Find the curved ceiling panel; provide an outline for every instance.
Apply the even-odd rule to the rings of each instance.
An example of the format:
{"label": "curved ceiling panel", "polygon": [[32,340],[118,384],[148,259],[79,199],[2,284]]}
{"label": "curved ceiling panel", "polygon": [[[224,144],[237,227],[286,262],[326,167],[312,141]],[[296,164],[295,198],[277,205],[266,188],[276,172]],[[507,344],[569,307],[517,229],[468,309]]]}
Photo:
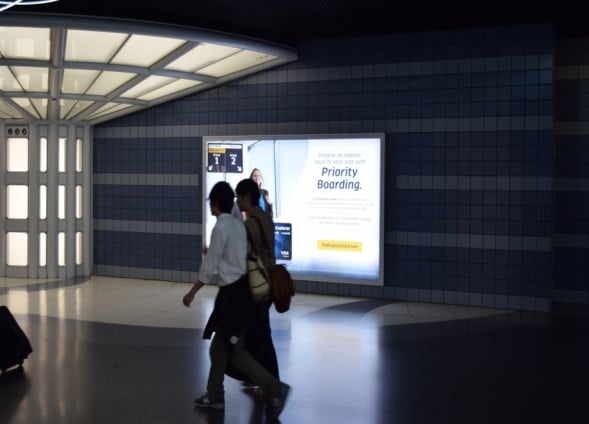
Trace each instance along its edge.
{"label": "curved ceiling panel", "polygon": [[29,16],[0,16],[0,119],[26,122],[40,120],[54,121],[65,120],[89,124],[95,124],[199,91],[206,90],[229,81],[295,60],[297,54],[290,48],[227,34],[196,30],[190,28],[125,21],[84,18]]}

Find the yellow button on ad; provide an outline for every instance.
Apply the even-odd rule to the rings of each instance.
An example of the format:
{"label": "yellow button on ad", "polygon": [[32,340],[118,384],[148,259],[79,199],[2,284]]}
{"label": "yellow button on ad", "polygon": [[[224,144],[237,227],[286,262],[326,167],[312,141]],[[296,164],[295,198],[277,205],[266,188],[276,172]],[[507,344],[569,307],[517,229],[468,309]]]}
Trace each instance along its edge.
{"label": "yellow button on ad", "polygon": [[325,240],[317,240],[317,248],[320,250],[348,251],[353,252],[362,252],[362,242],[352,241]]}

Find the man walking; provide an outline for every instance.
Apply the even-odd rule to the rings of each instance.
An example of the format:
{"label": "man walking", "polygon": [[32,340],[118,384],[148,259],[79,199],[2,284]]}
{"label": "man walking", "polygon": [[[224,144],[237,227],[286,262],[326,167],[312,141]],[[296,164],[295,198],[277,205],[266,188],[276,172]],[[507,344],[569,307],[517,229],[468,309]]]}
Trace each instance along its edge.
{"label": "man walking", "polygon": [[235,195],[230,185],[223,181],[215,184],[209,195],[210,211],[218,219],[213,229],[209,246],[204,256],[199,272],[199,279],[183,298],[183,305],[190,306],[196,294],[204,284],[216,283],[219,287],[214,307],[205,328],[203,338],[208,339],[214,334],[210,348],[211,365],[207,385],[207,392],[194,400],[197,406],[219,409],[225,409],[223,380],[228,361],[247,377],[249,381],[263,388],[268,397],[269,414],[275,419],[279,416],[283,408],[290,389],[288,385],[280,381],[254,360],[244,347],[246,330],[251,323],[255,305],[252,299],[247,276],[247,234],[243,222],[231,215]]}

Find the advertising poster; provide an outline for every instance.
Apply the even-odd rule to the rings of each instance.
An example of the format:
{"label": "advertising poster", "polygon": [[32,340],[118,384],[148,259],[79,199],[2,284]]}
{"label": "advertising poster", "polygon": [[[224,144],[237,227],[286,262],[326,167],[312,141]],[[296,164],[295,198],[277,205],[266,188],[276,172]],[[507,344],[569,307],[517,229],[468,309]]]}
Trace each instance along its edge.
{"label": "advertising poster", "polygon": [[[249,178],[255,168],[262,176],[262,188],[268,191],[275,225],[275,255],[279,263],[284,263],[295,279],[377,285],[382,285],[382,258],[383,240],[382,217],[382,179],[383,135],[355,135],[354,136],[258,138],[204,138],[204,198],[216,182],[224,179],[234,188],[241,179]],[[205,201],[204,216],[207,241],[215,221]]]}

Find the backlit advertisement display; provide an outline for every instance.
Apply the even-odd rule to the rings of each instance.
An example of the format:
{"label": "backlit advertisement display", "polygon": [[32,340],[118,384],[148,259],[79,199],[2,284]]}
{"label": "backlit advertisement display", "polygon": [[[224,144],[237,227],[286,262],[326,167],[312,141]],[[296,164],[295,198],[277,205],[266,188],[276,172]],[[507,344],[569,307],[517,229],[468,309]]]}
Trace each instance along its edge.
{"label": "backlit advertisement display", "polygon": [[275,255],[278,263],[284,263],[295,279],[373,285],[382,285],[382,268],[383,236],[382,211],[384,138],[382,134],[336,136],[226,137],[203,137],[203,203],[204,237],[208,241],[216,218],[211,215],[206,198],[215,183],[222,180],[227,181],[234,189],[240,180],[249,177],[256,168],[262,177],[261,188],[267,190],[275,226]]}

